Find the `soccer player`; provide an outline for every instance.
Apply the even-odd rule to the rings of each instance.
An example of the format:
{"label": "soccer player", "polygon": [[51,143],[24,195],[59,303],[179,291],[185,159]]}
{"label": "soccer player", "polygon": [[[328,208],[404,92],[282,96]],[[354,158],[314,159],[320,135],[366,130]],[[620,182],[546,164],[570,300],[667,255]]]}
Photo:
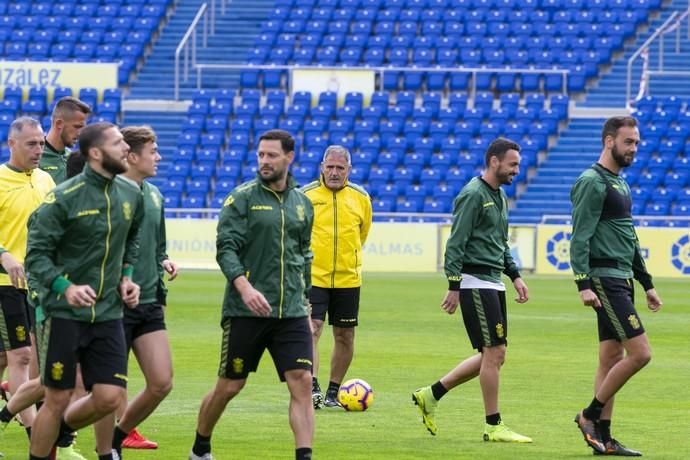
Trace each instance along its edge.
{"label": "soccer player", "polygon": [[576,416],[575,420],[587,443],[597,453],[625,456],[640,456],[639,452],[625,447],[611,436],[611,420],[615,395],[629,379],[645,366],[651,359],[650,344],[634,304],[633,278],[639,282],[645,291],[648,308],[654,313],[661,308],[662,302],[654,287],[651,276],[647,271],[633,223],[631,211],[632,202],[629,186],[619,174],[622,169],[632,164],[640,139],[636,120],[628,116],[610,118],[605,122],[602,132],[603,148],[597,163],[580,175],[571,191],[573,229],[570,245],[570,258],[581,300],[585,306],[593,307],[597,316],[599,343],[599,362],[595,377],[595,393],[592,402]]}
{"label": "soccer player", "polygon": [[312,340],[307,308],[311,258],[310,244],[313,219],[312,203],[298,188],[288,169],[294,158],[294,138],[283,130],[270,130],[261,135],[257,150],[258,177],[235,188],[226,198],[219,217],[217,240],[217,261],[227,280],[222,318],[223,335],[221,362],[216,385],[202,402],[198,418],[196,437],[189,460],[211,460],[211,434],[226,406],[243,388],[250,372],[255,372],[264,349],[268,348],[281,381],[286,381],[290,395],[289,418],[295,441],[297,459],[311,459],[314,424],[314,414],[311,397]]}
{"label": "soccer player", "polygon": [[129,169],[121,177],[131,181],[133,185],[142,189],[144,201],[144,217],[140,230],[140,240],[148,242],[140,248],[139,260],[135,267],[133,280],[141,289],[139,304],[134,308],[125,310],[123,322],[128,351],[132,348],[146,380],[146,387],[128,404],[124,400],[118,411],[119,423],[115,425],[112,446],[121,455],[121,447],[144,448],[156,448],[157,444],[144,438],[135,427],[148,417],[169,393],[172,387],[172,359],[164,317],[164,309],[167,303],[167,290],[162,279],[163,273],[167,272],[171,281],[176,278],[178,271],[177,265],[169,259],[166,252],[166,235],[163,198],[157,187],[144,180],[155,175],[161,158],[158,148],[156,135],[149,126],[124,127],[121,132],[130,148],[128,159]]}
{"label": "soccer player", "polygon": [[45,146],[40,164],[40,168],[51,175],[55,183],[59,184],[66,180],[66,167],[67,159],[70,153],[70,147],[74,146],[78,139],[81,131],[86,125],[86,121],[91,112],[90,107],[79,99],[69,96],[65,96],[58,101],[54,107],[51,117],[51,126],[45,138]]}
{"label": "soccer player", "polygon": [[519,172],[520,158],[519,145],[505,138],[498,138],[489,145],[485,155],[485,169],[481,176],[473,178],[461,191],[455,200],[451,233],[445,250],[445,272],[450,286],[441,305],[444,311],[452,315],[460,302],[463,319],[471,344],[479,353],[463,361],[433,385],[417,389],[411,397],[421,413],[423,422],[432,436],[438,432],[434,417],[438,402],[448,391],[478,376],[483,397],[486,420],[483,439],[489,441],[529,443],[531,438],[516,433],[503,424],[499,410],[499,373],[505,358],[508,332],[505,286],[501,280],[501,272],[510,277],[518,296],[516,302],[523,303],[528,301],[528,290],[511,256],[508,241],[508,201],[500,185],[509,185]]}
{"label": "soccer player", "polygon": [[[321,166],[321,179],[305,186],[303,190],[314,206],[314,222],[312,234],[312,249],[314,256],[312,267],[312,286],[310,297],[312,308],[311,318],[313,333],[314,360],[312,386],[312,401],[315,409],[325,407],[340,407],[336,395],[353,358],[355,329],[357,325],[361,282],[362,248],[372,223],[372,207],[370,197],[364,189],[347,181],[352,168],[350,151],[341,146],[333,145],[326,149]],[[331,361],[329,385],[324,399],[317,379],[319,364],[318,345],[327,312],[329,324],[333,326],[334,346]]]}
{"label": "soccer player", "polygon": [[[37,168],[42,154],[44,142],[44,134],[40,124],[37,120],[27,117],[20,117],[11,124],[9,131],[10,158],[9,162],[0,166],[0,262],[5,273],[0,275],[0,338],[7,357],[9,376],[9,390],[11,394],[16,392],[20,385],[29,380],[32,351],[31,333],[34,321],[33,310],[27,303],[27,281],[24,266],[27,241],[27,224],[29,217],[55,185],[49,174]],[[30,435],[35,415],[35,408],[29,405],[20,412],[23,424]],[[6,409],[0,413],[0,436],[12,417]],[[35,373],[37,364],[33,363]]]}
{"label": "soccer player", "polygon": [[[80,150],[87,160],[84,172],[58,186],[49,195],[30,219],[26,266],[38,289],[37,303],[45,314],[39,333],[41,378],[45,389],[44,403],[38,413],[32,430],[30,459],[47,459],[61,427],[70,432],[93,423],[116,409],[125,394],[127,371],[126,345],[122,323],[123,302],[129,307],[137,306],[139,299],[139,288],[131,279],[133,267],[138,257],[138,230],[144,209],[141,190],[116,175],[128,170],[127,156],[129,148],[117,127],[109,123],[95,123],[83,129],[79,138]],[[85,388],[91,393],[67,407],[75,384],[77,362],[81,365]],[[112,459],[112,451],[109,445],[107,451],[99,449],[99,460]]]}

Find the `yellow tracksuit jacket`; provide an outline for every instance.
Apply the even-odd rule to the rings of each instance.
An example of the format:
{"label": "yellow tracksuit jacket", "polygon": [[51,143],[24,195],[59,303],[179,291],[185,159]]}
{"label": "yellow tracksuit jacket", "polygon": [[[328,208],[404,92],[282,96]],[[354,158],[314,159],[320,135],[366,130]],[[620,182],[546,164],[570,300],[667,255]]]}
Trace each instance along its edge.
{"label": "yellow tracksuit jacket", "polygon": [[311,246],[314,257],[312,264],[312,285],[324,288],[349,288],[361,286],[362,247],[370,230],[372,219],[372,210],[371,199],[365,190],[357,185],[347,182],[343,188],[335,192],[329,189],[319,180],[304,186],[303,191],[313,204],[314,210],[314,219]]}

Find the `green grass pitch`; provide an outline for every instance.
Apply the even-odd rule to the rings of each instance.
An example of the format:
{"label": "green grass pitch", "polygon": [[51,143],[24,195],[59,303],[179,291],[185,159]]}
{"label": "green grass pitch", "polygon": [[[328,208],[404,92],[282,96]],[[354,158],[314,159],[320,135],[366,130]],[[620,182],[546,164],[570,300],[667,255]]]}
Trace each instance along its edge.
{"label": "green grass pitch", "polygon": [[[441,274],[369,274],[365,276],[355,358],[347,378],[360,377],[371,383],[375,393],[374,406],[364,414],[322,410],[316,413],[315,459],[560,459],[592,457],[572,420],[576,412],[591,400],[597,348],[595,315],[580,303],[571,279],[526,276],[532,300],[517,306],[509,286],[509,344],[506,363],[501,374],[501,413],[507,425],[535,439],[532,445],[504,445],[482,442],[483,412],[479,385],[475,380],[454,390],[441,400],[437,414],[438,436],[432,437],[426,431],[409,395],[416,387],[432,383],[472,352],[459,313],[450,317],[439,308],[446,286]],[[657,287],[665,305],[657,315],[648,311],[638,293],[638,311],[652,343],[652,362],[619,392],[612,433],[625,445],[641,450],[648,459],[690,459],[687,415],[690,408],[690,350],[687,345],[690,331],[690,309],[687,280],[657,280]],[[168,322],[174,357],[175,379],[172,394],[140,428],[143,433],[161,444],[157,451],[124,451],[124,459],[186,459],[192,443],[200,400],[216,381],[220,339],[219,316],[224,282],[219,272],[184,272],[170,286]],[[278,380],[267,352],[257,373],[250,376],[244,391],[229,405],[213,436],[213,453],[217,459],[294,459],[293,441],[287,418],[288,392]],[[8,459],[27,459],[28,444],[24,431],[14,422],[6,430],[0,449]],[[328,330],[322,338],[320,380],[326,383],[332,339]],[[92,429],[85,429],[79,434],[78,447],[88,458],[95,458]],[[130,374],[130,394],[142,387],[141,375],[133,362]]]}

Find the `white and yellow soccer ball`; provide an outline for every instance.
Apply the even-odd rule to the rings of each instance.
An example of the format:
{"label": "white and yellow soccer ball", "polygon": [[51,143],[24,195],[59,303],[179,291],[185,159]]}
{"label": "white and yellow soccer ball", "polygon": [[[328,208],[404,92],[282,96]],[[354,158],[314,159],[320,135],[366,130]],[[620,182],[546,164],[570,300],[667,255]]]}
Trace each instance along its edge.
{"label": "white and yellow soccer ball", "polygon": [[373,402],[374,394],[370,385],[365,381],[361,379],[350,379],[342,384],[338,393],[338,400],[344,409],[348,411],[364,411],[370,408]]}

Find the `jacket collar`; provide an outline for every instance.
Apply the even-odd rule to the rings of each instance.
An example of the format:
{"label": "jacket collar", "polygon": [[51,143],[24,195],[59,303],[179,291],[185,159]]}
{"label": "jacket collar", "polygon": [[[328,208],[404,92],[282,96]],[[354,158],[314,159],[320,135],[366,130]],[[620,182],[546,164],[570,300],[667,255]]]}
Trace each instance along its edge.
{"label": "jacket collar", "polygon": [[[287,185],[286,189],[280,192],[275,192],[278,193],[284,193],[292,189],[297,187],[297,183],[294,178],[290,172],[288,172],[287,181]],[[260,184],[264,187],[270,189],[268,182],[264,181],[260,174],[257,171],[257,179]]]}
{"label": "jacket collar", "polygon": [[63,151],[59,151],[52,146],[48,141],[46,136],[45,141],[45,145],[48,150],[47,154],[48,153],[52,153],[56,155],[65,156],[67,153],[67,148],[63,149]]}
{"label": "jacket collar", "polygon": [[93,184],[93,185],[104,186],[112,182],[116,176],[111,179],[105,177],[93,170],[87,163],[84,167],[83,174],[87,182]]}

